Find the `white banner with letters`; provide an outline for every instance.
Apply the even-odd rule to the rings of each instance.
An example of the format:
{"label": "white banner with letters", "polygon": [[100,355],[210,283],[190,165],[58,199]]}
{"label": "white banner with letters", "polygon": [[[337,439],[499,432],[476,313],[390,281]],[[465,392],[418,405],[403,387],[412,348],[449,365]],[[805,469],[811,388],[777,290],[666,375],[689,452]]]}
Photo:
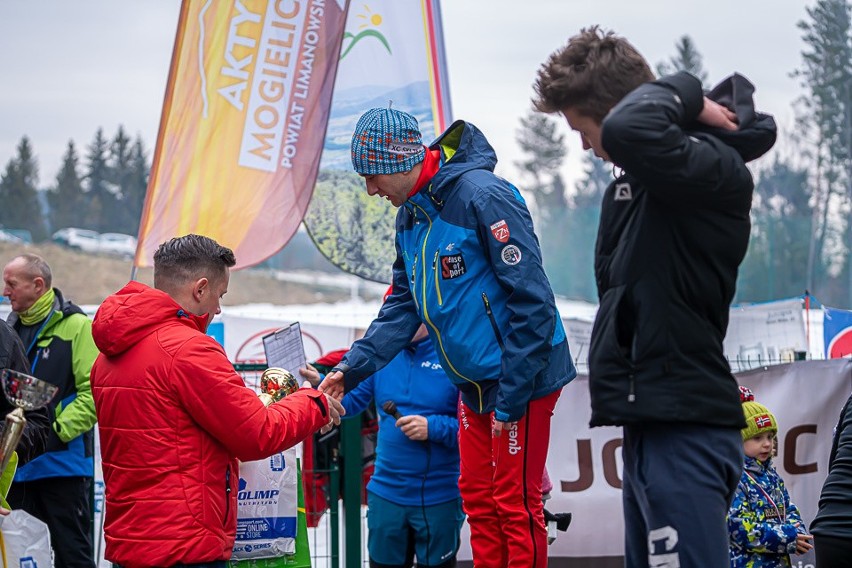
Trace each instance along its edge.
{"label": "white banner with letters", "polygon": [[[552,423],[547,466],[553,485],[552,498],[545,506],[552,512],[572,512],[573,520],[567,532],[561,533],[548,550],[551,567],[583,565],[592,568],[619,566],[623,550],[623,523],[621,499],[621,453],[622,429],[617,427],[589,428],[590,404],[587,376],[579,376],[562,391]],[[842,407],[852,391],[852,361],[835,359],[826,361],[806,361],[768,367],[736,374],[738,382],[752,389],[756,399],[773,411],[779,423],[778,456],[774,461],[776,468],[785,481],[792,499],[799,507],[807,525],[816,514],[819,495],[827,470],[833,432]],[[465,527],[459,559],[470,560],[469,536]],[[795,556],[794,567],[813,568],[813,556]]]}
{"label": "white banner with letters", "polygon": [[731,308],[729,323],[724,341],[724,351],[734,372],[796,360],[797,354],[805,354],[808,350],[808,340],[801,297],[784,300]]}

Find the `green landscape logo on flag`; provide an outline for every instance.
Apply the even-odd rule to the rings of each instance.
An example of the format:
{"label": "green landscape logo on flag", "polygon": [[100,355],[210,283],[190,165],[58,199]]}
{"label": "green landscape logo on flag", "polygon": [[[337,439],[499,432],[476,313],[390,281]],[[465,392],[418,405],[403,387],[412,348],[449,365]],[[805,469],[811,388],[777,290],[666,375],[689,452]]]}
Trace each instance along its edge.
{"label": "green landscape logo on flag", "polygon": [[356,34],[346,31],[343,35],[343,42],[345,46],[341,54],[340,61],[352,50],[357,43],[366,38],[370,37],[374,38],[384,45],[390,55],[392,51],[386,38],[377,28],[382,25],[383,19],[379,13],[373,13],[371,9],[365,3],[364,7],[367,12],[356,17],[366,21],[358,26],[358,30],[363,30]]}

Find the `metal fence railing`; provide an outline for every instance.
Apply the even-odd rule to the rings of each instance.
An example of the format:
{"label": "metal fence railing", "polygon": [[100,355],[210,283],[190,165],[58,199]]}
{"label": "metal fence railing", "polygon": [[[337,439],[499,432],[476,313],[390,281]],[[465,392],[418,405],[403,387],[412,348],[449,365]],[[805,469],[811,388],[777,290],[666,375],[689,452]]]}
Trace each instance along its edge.
{"label": "metal fence railing", "polygon": [[[339,447],[334,450],[326,467],[306,467],[302,471],[304,502],[308,527],[307,532],[312,568],[332,568],[368,566],[366,547],[366,509],[361,505],[362,477],[361,429],[359,420],[346,420],[341,424]],[[234,366],[249,388],[260,393],[260,377],[267,366],[263,364],[243,363]],[[310,437],[305,444],[314,442]]]}

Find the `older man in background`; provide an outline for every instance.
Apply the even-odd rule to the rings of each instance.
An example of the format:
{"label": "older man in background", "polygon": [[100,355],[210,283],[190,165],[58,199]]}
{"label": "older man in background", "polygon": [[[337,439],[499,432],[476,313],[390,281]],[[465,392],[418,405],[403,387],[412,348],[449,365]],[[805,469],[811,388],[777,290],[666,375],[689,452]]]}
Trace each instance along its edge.
{"label": "older man in background", "polygon": [[30,365],[30,374],[58,386],[60,390],[50,403],[49,411],[54,417],[48,438],[46,452],[18,468],[8,500],[11,507],[23,509],[48,524],[57,568],[94,568],[91,528],[91,485],[94,471],[93,454],[93,427],[96,420],[90,385],[90,371],[98,352],[92,339],[91,322],[79,307],[64,298],[60,290],[52,287],[52,274],[48,263],[36,254],[23,254],[12,259],[3,269],[4,295],[9,298],[13,310],[8,321],[22,340]]}

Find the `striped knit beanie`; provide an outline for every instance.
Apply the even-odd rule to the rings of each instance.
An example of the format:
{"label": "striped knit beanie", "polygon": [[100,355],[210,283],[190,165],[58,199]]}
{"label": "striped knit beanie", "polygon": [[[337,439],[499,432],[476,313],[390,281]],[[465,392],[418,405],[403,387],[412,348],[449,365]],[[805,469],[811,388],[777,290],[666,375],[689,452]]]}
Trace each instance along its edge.
{"label": "striped knit beanie", "polygon": [[415,117],[407,113],[389,108],[374,108],[363,114],[356,125],[351,144],[351,156],[353,167],[359,175],[391,174],[408,171],[424,159],[425,152],[418,123]]}
{"label": "striped knit beanie", "polygon": [[741,401],[746,422],[746,426],[741,432],[744,441],[768,431],[777,432],[778,430],[776,418],[764,405],[757,403],[751,390],[746,387],[739,386]]}

